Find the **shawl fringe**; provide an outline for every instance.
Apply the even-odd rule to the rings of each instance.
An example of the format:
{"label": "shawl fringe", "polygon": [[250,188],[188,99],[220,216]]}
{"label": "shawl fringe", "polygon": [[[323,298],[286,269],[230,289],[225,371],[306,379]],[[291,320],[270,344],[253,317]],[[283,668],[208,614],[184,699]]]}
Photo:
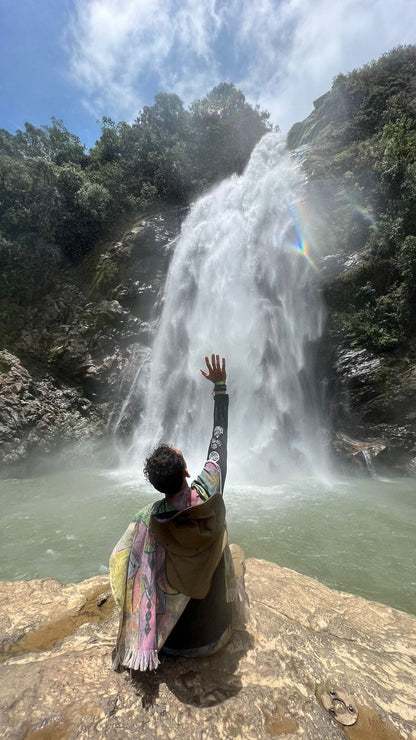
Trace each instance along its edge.
{"label": "shawl fringe", "polygon": [[156,669],[160,663],[157,650],[128,649],[124,652],[124,656],[119,654],[118,650],[113,659],[112,668],[115,670],[123,666],[132,670],[138,670],[143,671]]}

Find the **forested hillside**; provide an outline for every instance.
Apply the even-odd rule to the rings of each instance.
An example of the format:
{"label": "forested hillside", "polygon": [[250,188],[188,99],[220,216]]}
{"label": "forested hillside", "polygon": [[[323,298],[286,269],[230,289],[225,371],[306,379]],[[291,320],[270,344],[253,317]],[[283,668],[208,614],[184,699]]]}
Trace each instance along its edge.
{"label": "forested hillside", "polygon": [[101,236],[108,235],[140,214],[167,204],[184,205],[209,185],[233,173],[242,171],[255,144],[270,127],[267,113],[254,108],[246,102],[243,93],[230,84],[223,83],[186,109],[177,95],[162,93],[156,95],[154,105],[143,108],[132,125],[103,118],[101,137],[87,154],[78,137],[68,131],[61,120],[52,119],[51,124],[37,128],[29,123],[13,135],[0,129],[0,299],[31,303],[48,288],[62,265],[62,255],[74,264],[80,261]]}

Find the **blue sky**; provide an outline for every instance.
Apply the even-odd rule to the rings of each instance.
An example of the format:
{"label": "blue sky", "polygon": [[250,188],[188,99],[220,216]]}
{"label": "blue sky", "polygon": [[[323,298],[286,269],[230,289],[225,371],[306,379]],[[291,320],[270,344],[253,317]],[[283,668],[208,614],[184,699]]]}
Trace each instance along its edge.
{"label": "blue sky", "polygon": [[132,122],[143,105],[151,105],[157,91],[176,92],[186,104],[203,95],[221,81],[232,82],[244,92],[248,100],[270,111],[273,119],[284,131],[311,112],[314,99],[328,90],[334,77],[364,64],[399,44],[415,43],[416,7],[414,0],[0,0],[0,127],[13,132],[27,121],[37,125],[47,124],[54,115],[88,147],[94,144],[100,129],[98,122],[103,115]]}

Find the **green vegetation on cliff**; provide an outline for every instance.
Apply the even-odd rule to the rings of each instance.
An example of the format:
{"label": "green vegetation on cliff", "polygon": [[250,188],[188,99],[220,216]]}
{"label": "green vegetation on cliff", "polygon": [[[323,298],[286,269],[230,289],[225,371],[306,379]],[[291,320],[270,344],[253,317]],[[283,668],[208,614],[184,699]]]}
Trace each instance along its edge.
{"label": "green vegetation on cliff", "polygon": [[293,148],[304,147],[303,161],[308,174],[309,188],[316,216],[315,238],[322,254],[339,256],[343,268],[330,272],[326,287],[326,295],[331,311],[336,314],[352,343],[382,354],[394,350],[407,351],[416,335],[416,323],[413,317],[416,292],[416,46],[398,48],[360,69],[335,78],[331,91],[315,102],[315,111],[302,123],[296,124],[289,133],[289,145]]}
{"label": "green vegetation on cliff", "polygon": [[0,132],[0,297],[28,305],[48,289],[62,255],[74,263],[78,263],[100,237],[142,211],[166,203],[185,204],[205,187],[234,172],[242,171],[255,144],[270,127],[267,113],[248,105],[242,93],[232,85],[223,83],[186,109],[177,95],[158,93],[153,106],[143,108],[132,125],[123,122],[115,123],[108,118],[103,118],[101,137],[87,155],[80,140],[66,129],[62,122],[52,118],[51,125],[38,128],[27,122],[24,130],[12,135],[3,128]]}

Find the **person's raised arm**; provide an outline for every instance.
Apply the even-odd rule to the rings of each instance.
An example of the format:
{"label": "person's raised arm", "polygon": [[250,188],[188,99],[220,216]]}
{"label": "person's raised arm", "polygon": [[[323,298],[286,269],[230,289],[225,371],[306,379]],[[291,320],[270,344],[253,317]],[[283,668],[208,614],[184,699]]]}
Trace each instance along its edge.
{"label": "person's raised arm", "polygon": [[214,384],[214,419],[213,430],[208,451],[207,459],[215,462],[220,466],[223,490],[227,469],[227,443],[228,421],[228,397],[226,385],[226,367],[225,358],[220,359],[219,355],[212,354],[210,362],[209,357],[205,357],[205,362],[207,367],[207,371],[201,369],[202,375]]}

